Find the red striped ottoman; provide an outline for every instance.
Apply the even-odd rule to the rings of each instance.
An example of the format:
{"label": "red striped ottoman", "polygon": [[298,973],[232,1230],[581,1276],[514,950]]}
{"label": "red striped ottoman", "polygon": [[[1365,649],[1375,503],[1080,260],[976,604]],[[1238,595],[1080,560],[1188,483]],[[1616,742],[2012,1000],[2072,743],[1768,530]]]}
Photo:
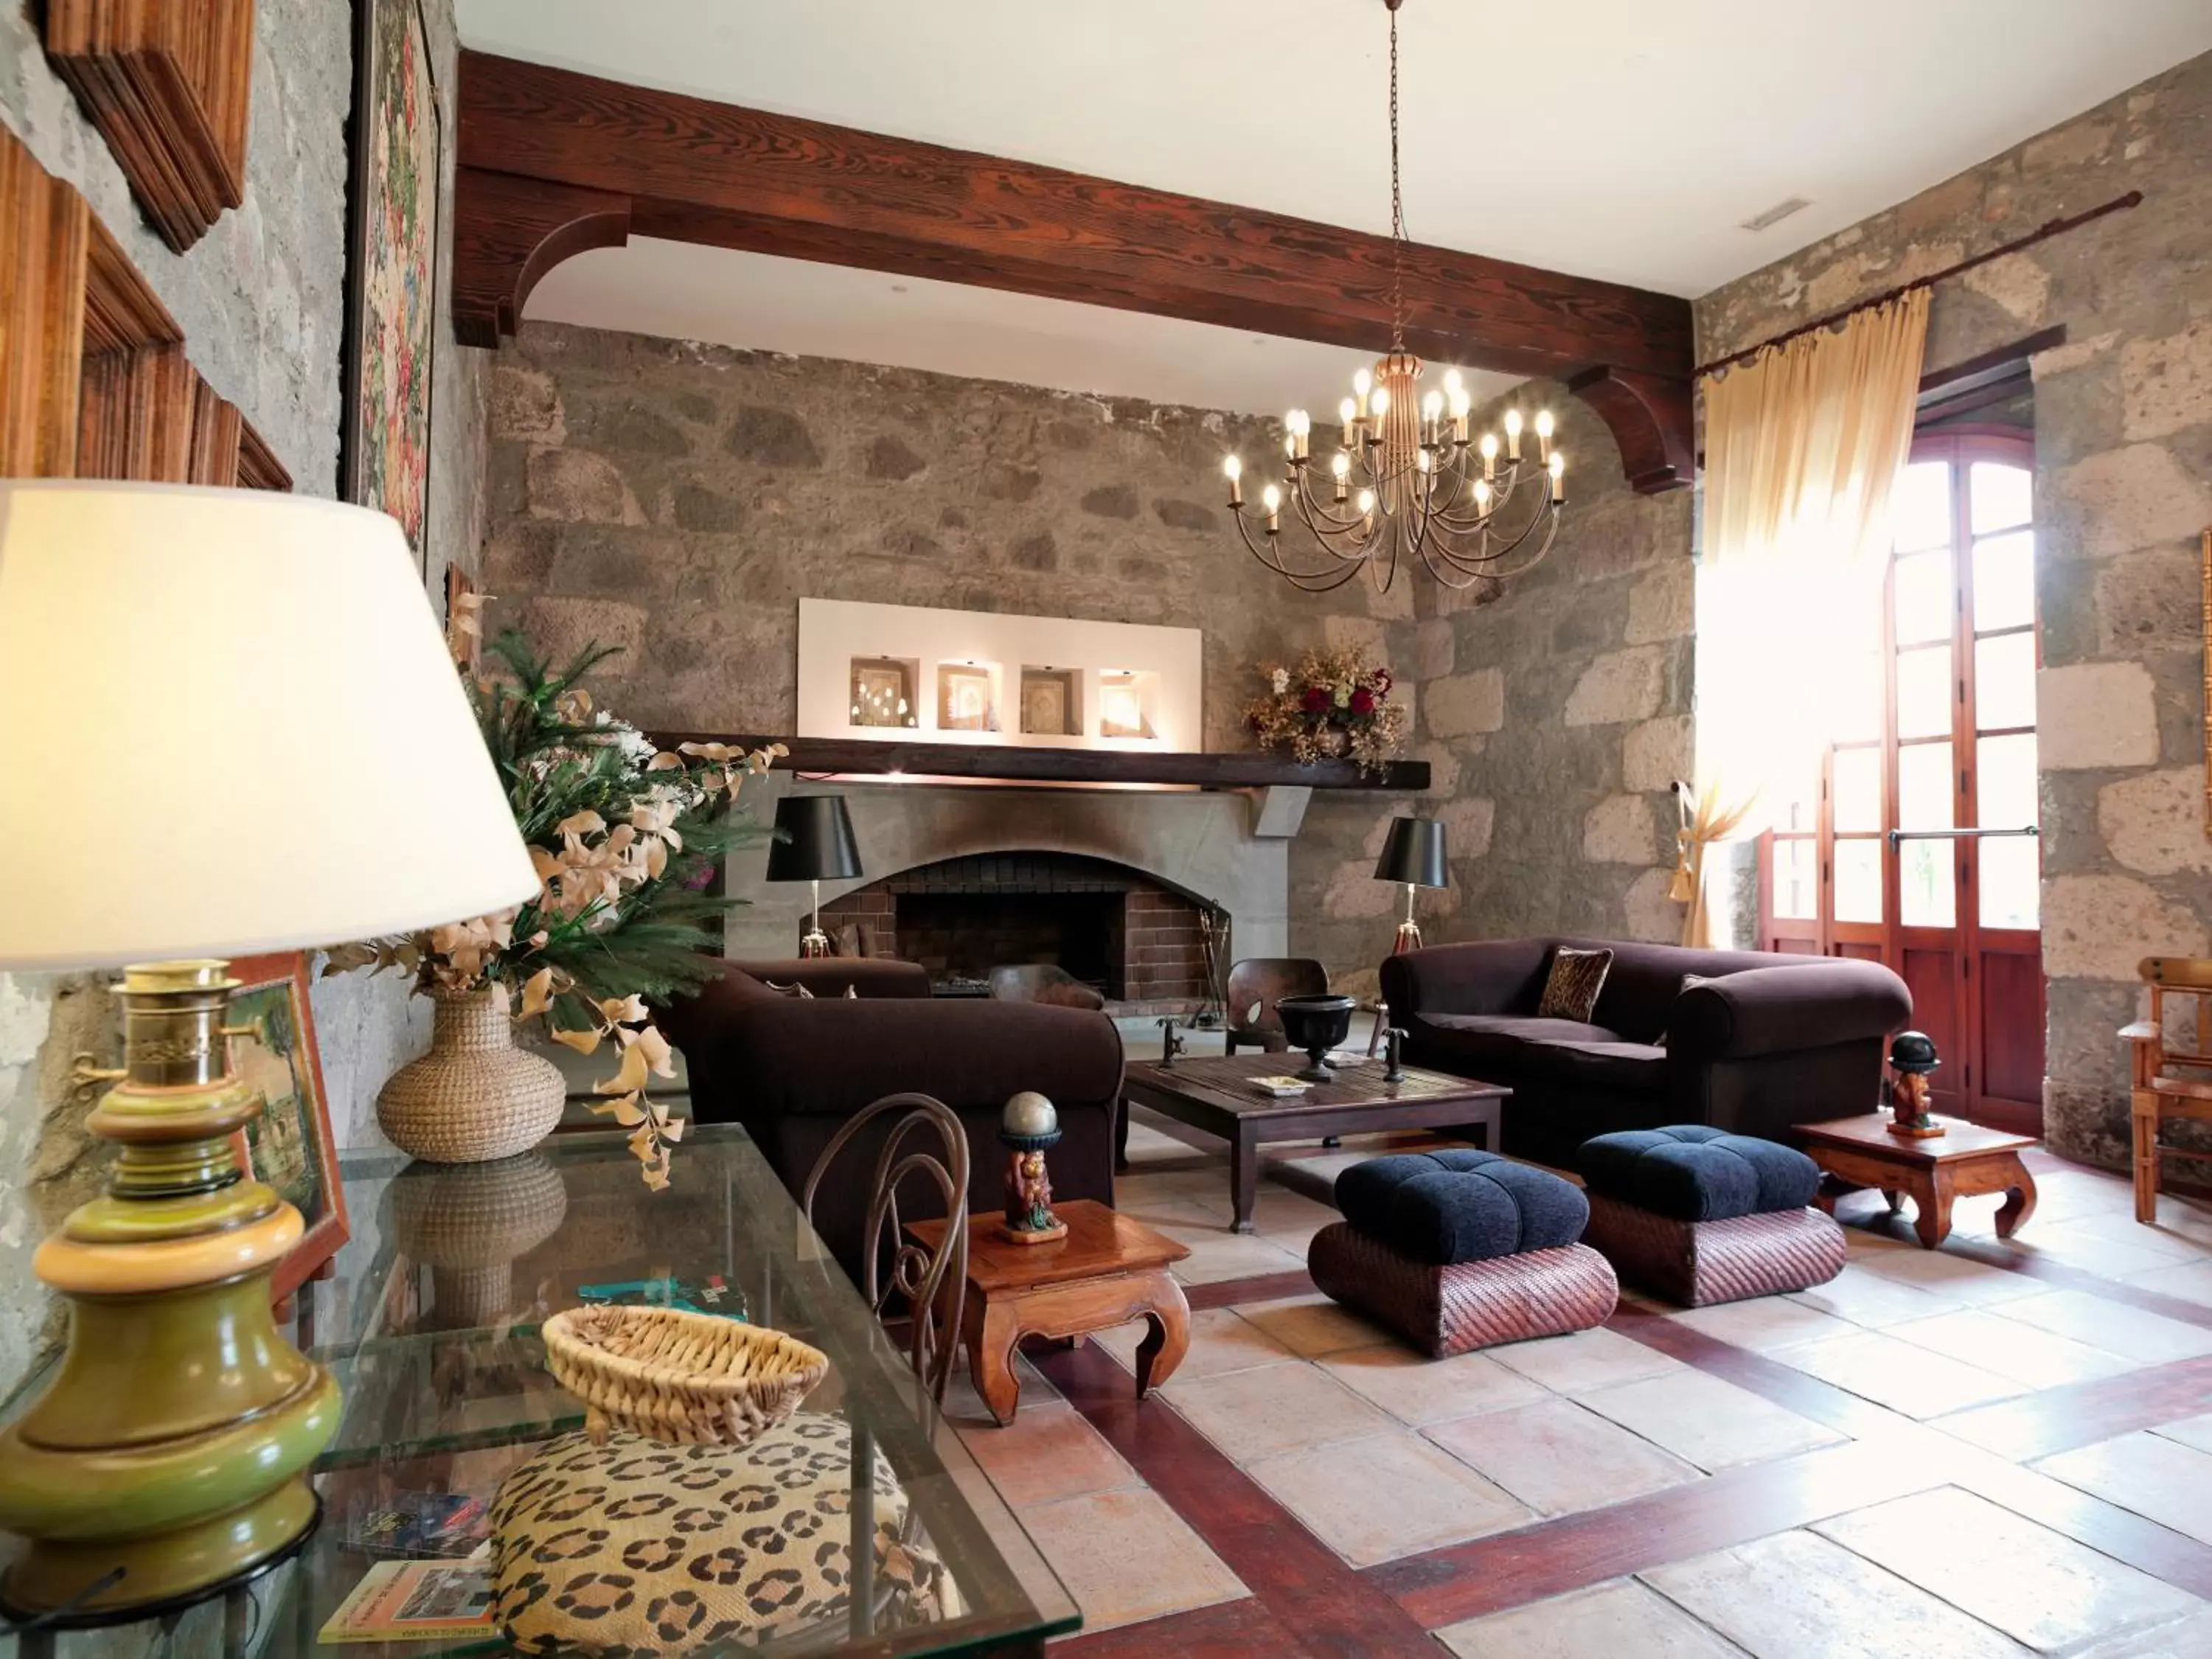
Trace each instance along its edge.
{"label": "red striped ottoman", "polygon": [[1397,1332],[1425,1353],[1441,1358],[1498,1344],[1588,1329],[1604,1322],[1616,1305],[1618,1288],[1613,1269],[1601,1255],[1578,1243],[1589,1211],[1582,1192],[1559,1176],[1486,1152],[1454,1150],[1378,1158],[1348,1169],[1337,1180],[1334,1199],[1346,1220],[1322,1229],[1309,1245],[1308,1270],[1322,1292]]}
{"label": "red striped ottoman", "polygon": [[1733,1135],[1703,1125],[1605,1134],[1583,1144],[1575,1161],[1585,1181],[1590,1214],[1583,1241],[1607,1258],[1623,1281],[1684,1306],[1695,1307],[1807,1289],[1836,1277],[1844,1265],[1847,1245],[1834,1219],[1809,1206],[1819,1184],[1820,1170],[1805,1154],[1775,1142]]}

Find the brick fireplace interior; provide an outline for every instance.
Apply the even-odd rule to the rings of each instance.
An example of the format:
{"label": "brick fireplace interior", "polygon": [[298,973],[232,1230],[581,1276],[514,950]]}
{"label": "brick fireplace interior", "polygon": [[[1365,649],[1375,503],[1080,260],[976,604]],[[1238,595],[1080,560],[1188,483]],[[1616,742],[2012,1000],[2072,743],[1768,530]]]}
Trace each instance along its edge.
{"label": "brick fireplace interior", "polygon": [[1121,1005],[1160,1005],[1159,1011],[1196,1007],[1206,998],[1205,903],[1107,859],[1044,852],[1017,852],[950,859],[902,871],[823,906],[823,924],[842,953],[896,957],[922,963],[940,994],[981,994],[990,969],[997,965],[1055,964]]}

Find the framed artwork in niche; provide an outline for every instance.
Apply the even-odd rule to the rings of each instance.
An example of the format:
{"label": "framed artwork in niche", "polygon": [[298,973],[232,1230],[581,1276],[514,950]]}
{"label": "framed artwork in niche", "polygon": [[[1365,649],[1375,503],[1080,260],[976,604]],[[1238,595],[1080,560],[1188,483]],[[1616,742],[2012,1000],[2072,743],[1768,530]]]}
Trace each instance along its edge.
{"label": "framed artwork in niche", "polygon": [[237,1136],[240,1158],[253,1176],[300,1210],[307,1228],[300,1242],[279,1265],[271,1281],[271,1297],[280,1300],[317,1273],[346,1242],[350,1233],[313,1024],[306,955],[293,951],[233,960],[229,970],[240,985],[229,1006],[230,1024],[257,1028],[259,1036],[231,1038],[233,1060],[240,1078],[262,1092],[264,1113]]}
{"label": "framed artwork in niche", "polygon": [[915,698],[918,665],[915,660],[876,657],[855,657],[850,659],[851,725],[861,727],[914,727],[919,724]]}
{"label": "framed artwork in niche", "polygon": [[938,668],[938,729],[951,731],[994,732],[1000,729],[995,696],[995,672],[991,665],[972,662],[943,662]]}
{"label": "framed artwork in niche", "polygon": [[1020,729],[1024,733],[1056,736],[1079,735],[1081,728],[1080,675],[1079,671],[1025,665],[1021,672]]}
{"label": "framed artwork in niche", "polygon": [[1159,696],[1159,675],[1130,670],[1105,670],[1100,673],[1098,736],[1108,738],[1153,738],[1156,735],[1153,712]]}
{"label": "framed artwork in niche", "polygon": [[385,511],[399,522],[420,558],[423,554],[427,525],[443,147],[440,112],[419,0],[355,0],[356,70],[350,150],[349,223],[340,486],[343,498]]}

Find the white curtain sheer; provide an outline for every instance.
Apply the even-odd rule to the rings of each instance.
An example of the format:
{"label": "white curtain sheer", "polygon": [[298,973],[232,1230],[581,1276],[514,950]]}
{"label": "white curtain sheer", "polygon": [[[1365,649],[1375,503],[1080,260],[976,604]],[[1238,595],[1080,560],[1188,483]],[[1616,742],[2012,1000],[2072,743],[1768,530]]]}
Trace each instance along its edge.
{"label": "white curtain sheer", "polygon": [[1704,535],[1697,577],[1696,774],[1685,807],[1673,896],[1686,902],[1684,942],[1711,945],[1717,932],[1705,890],[1706,852],[1714,843],[1767,829],[1772,804],[1815,766],[1832,730],[1832,703],[1846,655],[1864,650],[1888,554],[1891,490],[1910,453],[1929,299],[1924,288],[1772,349],[1705,383]]}

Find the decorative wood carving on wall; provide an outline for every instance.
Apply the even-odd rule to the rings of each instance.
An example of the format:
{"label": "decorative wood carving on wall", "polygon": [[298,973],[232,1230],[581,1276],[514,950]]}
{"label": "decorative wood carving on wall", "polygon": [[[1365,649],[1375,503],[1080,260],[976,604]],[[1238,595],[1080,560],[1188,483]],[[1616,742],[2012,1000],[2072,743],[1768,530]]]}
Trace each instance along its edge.
{"label": "decorative wood carving on wall", "polygon": [[198,240],[222,213],[242,202],[253,49],[254,0],[46,0],[46,57],[105,137],[148,218],[173,249],[182,252]]}
{"label": "decorative wood carving on wall", "polygon": [[[1043,295],[1375,351],[1389,343],[1391,250],[1387,238],[1139,186],[651,89],[475,52],[461,54],[454,286],[455,331],[465,343],[490,348],[514,329],[532,285],[562,258],[636,234]],[[1649,494],[1692,481],[1691,310],[1686,300],[1444,249],[1416,246],[1406,273],[1407,345],[1433,362],[1564,380],[1613,429],[1634,488]]]}
{"label": "decorative wood carving on wall", "polygon": [[85,285],[83,279],[90,214],[80,194],[46,173],[13,135],[0,128],[0,477],[68,477],[75,471],[81,356],[84,331]]}
{"label": "decorative wood carving on wall", "polygon": [[0,127],[0,467],[9,477],[74,477],[229,484],[289,490],[290,477],[237,410],[210,388],[188,361],[182,331],[114,238],[72,187],[47,175],[13,134]]}

